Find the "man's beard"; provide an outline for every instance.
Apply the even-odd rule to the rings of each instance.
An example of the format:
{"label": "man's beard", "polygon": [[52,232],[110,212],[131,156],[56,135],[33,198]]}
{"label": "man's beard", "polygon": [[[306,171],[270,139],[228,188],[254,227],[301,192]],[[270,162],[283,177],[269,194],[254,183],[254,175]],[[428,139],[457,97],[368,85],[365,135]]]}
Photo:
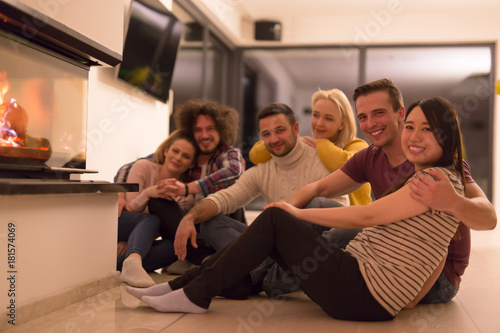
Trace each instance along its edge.
{"label": "man's beard", "polygon": [[201,150],[200,148],[199,154],[202,155],[211,155],[215,152],[217,147],[216,147],[211,150],[210,151],[206,150]]}

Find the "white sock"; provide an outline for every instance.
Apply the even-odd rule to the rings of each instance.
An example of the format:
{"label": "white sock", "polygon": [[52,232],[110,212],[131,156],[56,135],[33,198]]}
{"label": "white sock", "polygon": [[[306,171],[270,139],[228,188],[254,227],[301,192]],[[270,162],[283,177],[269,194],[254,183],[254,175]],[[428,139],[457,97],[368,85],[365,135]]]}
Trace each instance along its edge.
{"label": "white sock", "polygon": [[128,286],[127,285],[126,291],[137,298],[140,299],[144,296],[160,296],[171,292],[172,290],[168,282],[167,282],[152,286],[148,288],[135,288]]}
{"label": "white sock", "polygon": [[193,303],[189,300],[185,294],[183,289],[178,289],[167,294],[160,296],[145,296],[141,298],[141,300],[158,311],[163,312],[175,312],[190,313],[199,314],[207,312],[207,309],[202,308]]}
{"label": "white sock", "polygon": [[139,287],[149,287],[155,285],[154,281],[147,273],[142,266],[142,259],[135,257],[129,257],[124,260],[120,277],[121,277],[121,281],[128,283],[130,286]]}

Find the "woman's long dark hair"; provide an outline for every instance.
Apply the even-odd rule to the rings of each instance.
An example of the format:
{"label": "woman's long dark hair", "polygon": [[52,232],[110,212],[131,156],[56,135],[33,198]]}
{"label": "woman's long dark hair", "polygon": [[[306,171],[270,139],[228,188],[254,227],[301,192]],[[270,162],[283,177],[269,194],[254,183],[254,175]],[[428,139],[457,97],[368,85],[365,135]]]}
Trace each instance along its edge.
{"label": "woman's long dark hair", "polygon": [[[422,99],[412,104],[406,111],[405,122],[410,114],[417,106],[421,108],[434,135],[438,143],[441,147],[443,151],[442,156],[432,165],[447,168],[452,168],[457,171],[461,178],[465,186],[465,180],[463,164],[462,139],[458,116],[451,102],[441,97],[431,97]],[[392,193],[406,184],[407,178],[404,181],[389,191],[387,193]]]}
{"label": "woman's long dark hair", "polygon": [[463,164],[462,141],[462,136],[459,123],[458,115],[450,101],[440,97],[431,97],[422,99],[411,105],[407,111],[405,117],[405,122],[409,115],[417,106],[421,108],[438,143],[442,147],[443,153],[440,159],[434,163],[434,166],[438,166],[447,168],[452,167],[457,171],[461,178],[465,186],[465,181]]}

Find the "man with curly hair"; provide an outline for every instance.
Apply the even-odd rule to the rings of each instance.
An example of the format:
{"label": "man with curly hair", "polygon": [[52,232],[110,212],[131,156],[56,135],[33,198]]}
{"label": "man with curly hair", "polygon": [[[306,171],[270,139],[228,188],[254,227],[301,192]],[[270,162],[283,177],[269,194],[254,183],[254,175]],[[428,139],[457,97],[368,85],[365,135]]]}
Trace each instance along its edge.
{"label": "man with curly hair", "polygon": [[183,129],[193,134],[199,149],[197,164],[189,171],[188,178],[189,182],[179,189],[179,195],[195,194],[198,201],[212,193],[232,185],[245,169],[245,163],[239,149],[232,146],[236,139],[238,127],[239,115],[235,109],[212,101],[204,102],[197,100],[192,100],[176,107],[175,114],[175,121],[177,129]]}
{"label": "man with curly hair", "polygon": [[[234,108],[211,101],[203,101],[195,99],[182,104],[177,105],[174,115],[175,122],[177,129],[190,133],[198,147],[198,153],[193,167],[188,170],[181,182],[174,179],[172,183],[165,183],[157,187],[159,198],[151,198],[148,203],[149,212],[159,217],[162,225],[162,229],[171,231],[175,234],[180,220],[174,213],[169,200],[161,199],[173,196],[194,196],[195,203],[203,199],[208,195],[231,186],[238,179],[245,169],[245,162],[239,149],[232,146],[236,140],[237,134],[239,117],[238,113]],[[167,272],[181,273],[184,269],[188,268],[190,263],[198,265],[208,255],[214,252],[214,245],[204,239],[197,248],[189,247],[188,263],[175,263],[168,268]],[[235,228],[246,227],[243,208],[229,214],[238,226],[230,228],[231,232]],[[160,173],[159,179],[163,178]]]}

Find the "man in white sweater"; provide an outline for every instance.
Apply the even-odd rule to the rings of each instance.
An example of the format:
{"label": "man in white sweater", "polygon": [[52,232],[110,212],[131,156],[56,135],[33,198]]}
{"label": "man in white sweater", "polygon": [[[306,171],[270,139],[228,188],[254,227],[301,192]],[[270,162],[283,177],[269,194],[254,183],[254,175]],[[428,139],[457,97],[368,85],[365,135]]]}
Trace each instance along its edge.
{"label": "man in white sweater", "polygon": [[[194,206],[182,219],[177,230],[174,245],[176,255],[183,261],[186,256],[186,246],[189,238],[192,245],[196,248],[196,224],[200,224],[200,234],[207,243],[218,250],[235,238],[245,230],[247,226],[226,216],[237,209],[246,205],[259,195],[263,196],[268,203],[290,199],[295,192],[304,186],[327,176],[329,172],[322,163],[315,149],[298,140],[299,126],[295,119],[294,113],[288,106],[278,103],[273,103],[263,108],[258,115],[259,130],[268,151],[272,154],[272,158],[265,163],[259,164],[245,171],[233,185],[210,195]],[[348,196],[341,196],[333,199],[315,198],[308,207],[330,207],[349,204]],[[323,230],[321,226],[313,226],[320,234]]]}

